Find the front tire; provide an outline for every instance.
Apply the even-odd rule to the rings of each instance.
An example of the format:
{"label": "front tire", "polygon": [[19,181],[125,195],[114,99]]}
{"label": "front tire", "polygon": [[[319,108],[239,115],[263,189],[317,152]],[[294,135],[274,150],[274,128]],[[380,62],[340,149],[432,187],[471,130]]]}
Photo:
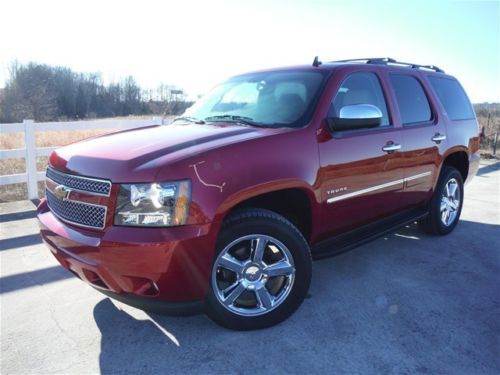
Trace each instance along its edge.
{"label": "front tire", "polygon": [[246,209],[235,212],[224,223],[217,242],[217,250],[211,274],[210,287],[206,301],[206,313],[214,321],[224,327],[237,330],[250,330],[268,327],[279,323],[295,312],[305,298],[310,284],[312,269],[312,262],[309,247],[303,236],[295,226],[283,217],[271,211],[262,209]]}
{"label": "front tire", "polygon": [[440,235],[446,235],[453,231],[459,220],[462,208],[464,195],[463,182],[462,176],[458,170],[450,166],[443,166],[442,172],[431,200],[429,212],[428,216],[421,220],[419,223],[422,229],[429,234]]}

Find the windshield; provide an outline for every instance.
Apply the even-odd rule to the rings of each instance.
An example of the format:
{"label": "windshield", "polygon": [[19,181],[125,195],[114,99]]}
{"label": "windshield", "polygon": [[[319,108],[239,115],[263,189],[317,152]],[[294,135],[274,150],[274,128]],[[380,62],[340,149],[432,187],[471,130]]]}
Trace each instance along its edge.
{"label": "windshield", "polygon": [[280,71],[272,72],[255,73],[235,77],[217,86],[184,113],[183,117],[193,118],[212,122],[219,121],[229,121],[240,122],[251,125],[275,127],[299,127],[305,125],[312,110],[313,105],[325,76],[323,72]]}

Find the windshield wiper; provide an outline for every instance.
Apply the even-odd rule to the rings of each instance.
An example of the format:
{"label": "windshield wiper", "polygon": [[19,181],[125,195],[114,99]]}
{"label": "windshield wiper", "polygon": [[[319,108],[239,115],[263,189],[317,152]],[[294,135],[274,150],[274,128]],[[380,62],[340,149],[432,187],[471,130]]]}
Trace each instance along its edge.
{"label": "windshield wiper", "polygon": [[178,121],[184,121],[193,123],[198,124],[205,124],[205,121],[194,117],[186,116],[182,116],[174,119],[173,122]]}
{"label": "windshield wiper", "polygon": [[220,120],[227,121],[227,120],[241,123],[246,125],[259,126],[265,126],[261,123],[255,122],[251,117],[235,115],[217,115],[213,116],[205,117],[205,121],[215,121]]}

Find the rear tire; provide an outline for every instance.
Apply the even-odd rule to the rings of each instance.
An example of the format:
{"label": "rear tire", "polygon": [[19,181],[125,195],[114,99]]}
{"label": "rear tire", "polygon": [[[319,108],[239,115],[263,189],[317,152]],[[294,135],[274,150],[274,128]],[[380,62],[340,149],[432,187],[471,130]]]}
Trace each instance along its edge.
{"label": "rear tire", "polygon": [[250,330],[264,328],[280,323],[296,311],[303,301],[309,289],[312,271],[312,262],[309,247],[301,232],[291,223],[283,217],[271,211],[262,209],[246,209],[235,212],[224,223],[217,242],[217,251],[213,265],[209,291],[206,300],[206,311],[208,316],[219,325],[236,330]]}
{"label": "rear tire", "polygon": [[429,214],[419,222],[419,226],[427,233],[435,235],[445,235],[451,233],[458,223],[462,208],[464,195],[463,182],[462,176],[458,170],[450,166],[443,166],[440,177],[430,203]]}

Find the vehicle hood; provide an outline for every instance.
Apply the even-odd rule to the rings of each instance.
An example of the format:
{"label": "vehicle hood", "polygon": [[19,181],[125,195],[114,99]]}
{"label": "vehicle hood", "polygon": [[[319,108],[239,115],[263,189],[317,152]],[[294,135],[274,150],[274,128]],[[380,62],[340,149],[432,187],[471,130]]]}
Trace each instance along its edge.
{"label": "vehicle hood", "polygon": [[158,170],[167,161],[177,160],[212,149],[254,138],[263,136],[267,133],[273,133],[277,130],[255,128],[233,124],[198,124],[180,125],[172,124],[161,126],[155,126],[118,132],[92,138],[63,147],[53,152],[49,160],[49,165],[59,170],[78,175],[110,179],[113,182],[128,182],[153,181]]}

